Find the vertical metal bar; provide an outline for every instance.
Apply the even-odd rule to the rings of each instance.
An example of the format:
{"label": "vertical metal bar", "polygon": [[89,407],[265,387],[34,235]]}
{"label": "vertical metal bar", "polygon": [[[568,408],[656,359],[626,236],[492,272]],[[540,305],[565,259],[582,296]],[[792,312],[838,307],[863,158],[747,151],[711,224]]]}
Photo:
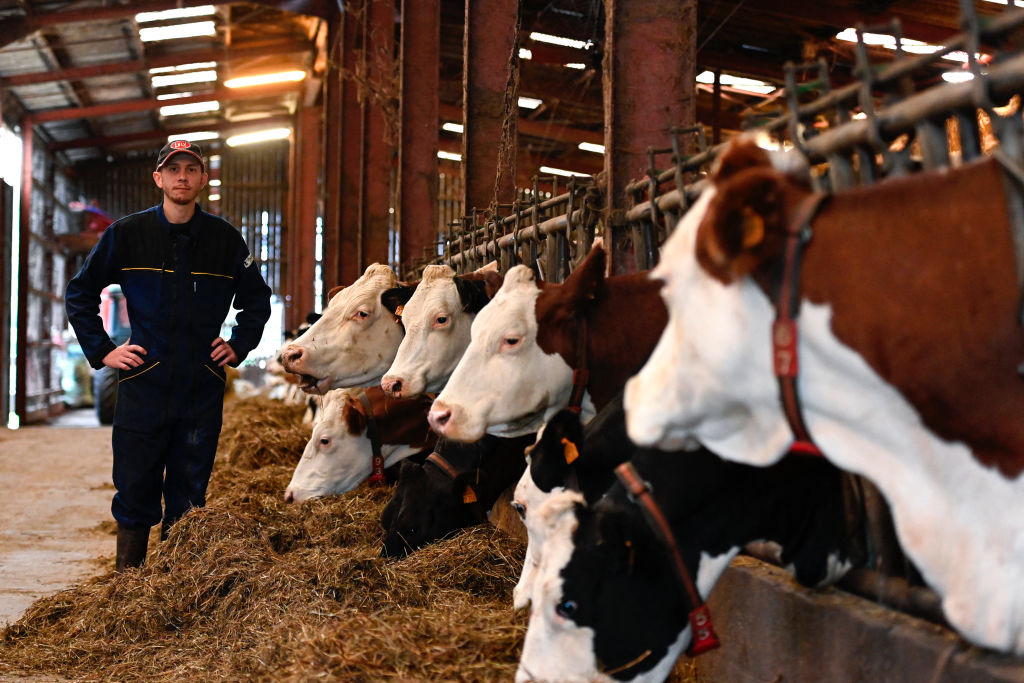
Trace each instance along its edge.
{"label": "vertical metal bar", "polygon": [[[513,127],[518,116],[517,92],[506,93],[510,62],[518,37],[514,28],[518,22],[519,0],[467,0],[465,4],[465,27],[464,42],[462,163],[465,207],[489,206],[493,198],[502,203],[514,200],[515,176],[507,171],[501,175],[502,183],[495,198],[494,190],[499,171],[499,151],[504,119],[510,115]],[[511,143],[513,169],[517,146],[514,133]],[[505,112],[506,94],[510,99],[512,112]]]}
{"label": "vertical metal bar", "polygon": [[22,136],[23,154],[21,176],[20,224],[19,231],[17,315],[18,320],[15,351],[16,355],[15,368],[17,373],[14,410],[22,421],[26,419],[27,371],[27,361],[29,353],[27,342],[28,293],[29,283],[28,269],[29,243],[31,236],[32,186],[33,182],[34,125],[31,119],[27,117],[22,121]]}
{"label": "vertical metal bar", "polygon": [[646,166],[646,147],[663,145],[673,125],[691,126],[695,123],[695,83],[697,0],[605,0],[606,16],[604,69],[603,74],[605,117],[605,170],[608,180],[606,200],[607,215],[611,217],[611,273],[624,273],[636,270],[635,257],[630,243],[628,226],[615,224],[614,210],[626,205],[625,187],[631,179],[642,175]]}
{"label": "vertical metal bar", "polygon": [[436,243],[438,219],[438,174],[440,57],[440,0],[402,0],[401,57],[401,136],[399,148],[399,204],[398,208],[399,242],[399,262],[407,267],[412,265],[414,259]]}

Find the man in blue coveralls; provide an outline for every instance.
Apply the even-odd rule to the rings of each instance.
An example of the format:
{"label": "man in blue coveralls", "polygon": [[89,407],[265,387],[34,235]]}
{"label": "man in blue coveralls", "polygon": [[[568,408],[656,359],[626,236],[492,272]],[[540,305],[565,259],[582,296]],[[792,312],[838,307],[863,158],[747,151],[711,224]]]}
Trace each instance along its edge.
{"label": "man in blue coveralls", "polygon": [[[150,527],[162,522],[161,535],[191,507],[203,506],[222,424],[225,365],[237,366],[259,342],[270,313],[270,291],[238,230],[224,220],[199,209],[195,200],[209,179],[199,145],[176,139],[160,149],[153,179],[164,195],[162,204],[118,220],[108,228],[68,286],[65,299],[68,316],[90,365],[97,369],[105,365],[119,370],[118,391],[112,434],[114,496],[111,510],[118,524],[116,571],[139,566],[145,561]],[[119,283],[127,301],[132,338],[117,347],[106,334],[98,314],[101,289],[111,283]],[[232,303],[240,311],[230,339],[226,341],[218,335]]]}

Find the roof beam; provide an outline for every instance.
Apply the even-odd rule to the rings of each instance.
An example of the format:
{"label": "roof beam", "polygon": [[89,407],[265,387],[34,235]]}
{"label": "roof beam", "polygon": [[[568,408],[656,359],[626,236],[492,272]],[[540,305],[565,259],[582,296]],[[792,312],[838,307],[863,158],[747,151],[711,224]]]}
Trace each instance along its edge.
{"label": "roof beam", "polygon": [[53,152],[90,147],[106,148],[133,142],[141,142],[194,132],[198,129],[222,132],[227,130],[240,132],[248,129],[259,128],[266,126],[279,126],[292,125],[294,118],[290,115],[278,115],[257,119],[235,122],[224,122],[208,125],[183,127],[153,130],[113,136],[81,138],[51,143],[47,147],[49,151]]}
{"label": "roof beam", "polygon": [[46,110],[29,114],[26,118],[33,124],[82,118],[92,118],[127,113],[153,110],[165,106],[201,102],[215,99],[222,102],[244,99],[254,99],[262,97],[274,97],[296,93],[301,86],[295,83],[271,85],[259,88],[219,89],[209,93],[167,100],[148,99],[128,100],[83,107]]}
{"label": "roof beam", "polygon": [[[531,120],[520,117],[517,124],[519,133],[525,135],[549,139],[574,144],[581,142],[591,142],[597,144],[604,144],[604,137],[602,132],[569,127],[538,120]],[[450,121],[462,122],[462,111],[461,107],[441,103],[439,110],[440,118]]]}
{"label": "roof beam", "polygon": [[152,68],[174,66],[184,63],[215,61],[228,61],[310,51],[314,49],[312,44],[302,41],[282,41],[262,45],[225,50],[221,49],[208,49],[169,54],[142,60],[111,62],[82,67],[53,70],[14,75],[0,79],[0,86],[15,87],[67,80],[81,80],[89,78],[142,71]]}

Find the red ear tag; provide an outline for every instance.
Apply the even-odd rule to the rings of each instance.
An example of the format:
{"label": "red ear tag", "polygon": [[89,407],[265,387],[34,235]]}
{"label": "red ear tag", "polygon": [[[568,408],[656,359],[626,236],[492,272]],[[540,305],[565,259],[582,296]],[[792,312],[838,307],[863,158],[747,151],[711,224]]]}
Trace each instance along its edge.
{"label": "red ear tag", "polygon": [[381,485],[386,483],[386,479],[384,473],[384,460],[382,456],[373,455],[372,458],[372,473],[368,480],[370,484],[377,485]]}
{"label": "red ear tag", "polygon": [[709,610],[706,604],[702,604],[691,612],[689,616],[692,634],[692,641],[688,652],[692,657],[719,647],[720,643],[714,631]]}
{"label": "red ear tag", "polygon": [[579,456],[578,450],[575,444],[567,438],[564,437],[560,440],[564,447],[564,457],[567,464],[572,464]]}
{"label": "red ear tag", "polygon": [[463,493],[463,504],[470,504],[478,501],[475,493],[473,489],[468,485],[467,485]]}

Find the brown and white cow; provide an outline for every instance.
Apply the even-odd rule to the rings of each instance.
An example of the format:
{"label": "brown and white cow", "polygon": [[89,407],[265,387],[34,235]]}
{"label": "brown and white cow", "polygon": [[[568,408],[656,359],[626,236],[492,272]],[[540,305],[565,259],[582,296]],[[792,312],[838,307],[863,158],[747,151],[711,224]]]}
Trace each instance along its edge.
{"label": "brown and white cow", "polygon": [[341,389],[328,392],[314,422],[312,433],[285,493],[286,502],[300,502],[307,499],[348,492],[371,476],[373,448],[368,432],[367,412],[359,397],[365,393],[372,411],[385,468],[435,445],[436,437],[429,428],[425,417],[431,401],[425,398],[403,399],[389,399],[378,386],[364,389]]}
{"label": "brown and white cow", "polygon": [[536,431],[546,419],[569,404],[575,367],[584,364],[589,373],[583,409],[591,415],[606,404],[621,390],[627,378],[642,366],[664,327],[668,315],[657,294],[659,286],[642,273],[605,278],[605,252],[600,242],[596,242],[589,255],[562,284],[537,282],[529,268],[520,265],[509,270],[495,297],[481,310],[473,324],[470,344],[430,412],[431,426],[444,437],[471,442],[486,433],[502,436],[516,436]]}
{"label": "brown and white cow", "polygon": [[281,361],[286,371],[303,376],[303,390],[312,393],[322,393],[331,389],[377,385],[392,362],[404,333],[394,315],[381,304],[381,294],[397,285],[397,278],[388,266],[372,263],[359,279],[333,296],[322,316],[299,337],[282,350]]}
{"label": "brown and white cow", "polygon": [[[929,584],[941,594],[948,621],[974,643],[1024,655],[1024,383],[1017,371],[1024,358],[1024,336],[1017,320],[1019,293],[1001,171],[992,159],[951,170],[921,174],[835,194],[813,219],[800,275],[798,379],[802,413],[811,437],[834,464],[873,480],[890,503],[899,540]],[[692,436],[725,458],[756,465],[772,464],[785,454],[794,436],[782,411],[773,366],[771,331],[776,312],[768,295],[794,209],[811,193],[805,184],[773,168],[767,157],[748,142],[729,148],[711,187],[679,224],[652,276],[662,279],[671,321],[645,368],[628,384],[625,399],[630,437],[639,444],[672,448]]]}
{"label": "brown and white cow", "polygon": [[416,286],[392,290],[385,294],[385,306],[392,300],[401,303],[401,318],[405,333],[393,362],[381,382],[383,389],[394,397],[413,396],[426,392],[436,392],[442,389],[462,356],[470,340],[470,328],[477,314],[501,285],[501,277],[495,270],[458,276],[448,265],[430,265],[425,267],[421,280]]}

